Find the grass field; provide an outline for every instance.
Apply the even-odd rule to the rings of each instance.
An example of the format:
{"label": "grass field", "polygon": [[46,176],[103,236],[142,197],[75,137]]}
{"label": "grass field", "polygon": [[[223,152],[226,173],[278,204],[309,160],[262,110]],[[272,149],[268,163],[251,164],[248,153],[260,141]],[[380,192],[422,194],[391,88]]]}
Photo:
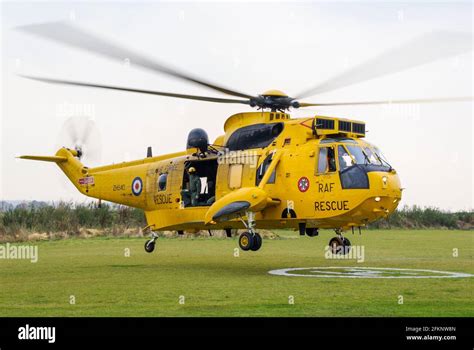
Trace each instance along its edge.
{"label": "grass field", "polygon": [[[0,260],[0,316],[474,316],[474,278],[418,279],[372,279],[312,278],[277,276],[268,274],[269,270],[291,267],[355,266],[430,269],[474,274],[474,233],[470,231],[424,230],[388,230],[384,231],[366,231],[361,235],[348,235],[354,245],[365,245],[365,260],[362,264],[352,260],[329,260],[324,258],[324,248],[334,233],[326,231],[314,238],[300,237],[294,232],[278,232],[280,239],[264,240],[262,248],[259,252],[241,252],[239,257],[233,256],[238,239],[200,238],[159,238],[153,254],[144,253],[144,238],[107,238],[75,239],[38,242],[39,258],[37,264],[26,260]],[[453,248],[459,249],[459,257],[453,257]],[[294,304],[289,304],[289,296],[294,297]],[[179,304],[180,296],[184,296],[184,304]],[[70,304],[71,294],[75,299],[75,304]],[[125,256],[126,249],[130,249],[130,257]],[[403,296],[403,304],[399,304],[399,295]]]}

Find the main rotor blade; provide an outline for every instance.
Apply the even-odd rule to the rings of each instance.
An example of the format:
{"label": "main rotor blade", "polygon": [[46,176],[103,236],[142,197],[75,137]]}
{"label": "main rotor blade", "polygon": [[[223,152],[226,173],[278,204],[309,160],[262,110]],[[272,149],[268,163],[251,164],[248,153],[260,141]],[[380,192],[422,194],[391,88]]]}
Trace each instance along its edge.
{"label": "main rotor blade", "polygon": [[398,47],[392,49],[370,60],[356,66],[316,86],[306,90],[294,97],[298,99],[330,91],[402,71],[417,66],[429,63],[436,60],[461,54],[472,50],[472,33],[467,33],[457,32],[437,31],[420,36]]}
{"label": "main rotor blade", "polygon": [[250,104],[250,101],[246,100],[231,99],[210,97],[193,95],[181,94],[148,90],[127,88],[115,86],[103,85],[80,82],[54,79],[39,77],[28,76],[24,75],[19,76],[29,79],[48,83],[66,85],[100,88],[105,89],[131,92],[147,94],[170,97],[211,102],[224,103],[229,103]]}
{"label": "main rotor blade", "polygon": [[54,22],[48,23],[23,26],[16,28],[22,31],[45,38],[70,46],[78,48],[113,59],[117,59],[123,62],[125,59],[129,59],[132,64],[150,70],[154,72],[158,72],[212,89],[228,95],[245,98],[252,98],[252,96],[229,89],[179,71],[127,49],[108,41],[65,22]]}
{"label": "main rotor blade", "polygon": [[430,103],[451,102],[455,102],[470,101],[474,100],[474,97],[469,97],[464,97],[440,98],[423,99],[387,100],[374,101],[356,102],[347,102],[325,103],[300,103],[300,107],[321,106],[342,106],[349,105],[347,106],[362,105],[370,105],[393,104],[401,104],[424,103]]}

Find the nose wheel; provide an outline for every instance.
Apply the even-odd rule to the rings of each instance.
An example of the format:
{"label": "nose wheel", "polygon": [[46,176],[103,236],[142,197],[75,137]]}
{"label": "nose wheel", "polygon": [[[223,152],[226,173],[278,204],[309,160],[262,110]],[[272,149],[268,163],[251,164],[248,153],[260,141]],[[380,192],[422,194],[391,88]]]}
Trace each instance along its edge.
{"label": "nose wheel", "polygon": [[154,251],[155,247],[155,242],[158,237],[158,235],[157,234],[153,232],[152,234],[152,238],[149,240],[145,242],[144,248],[147,253],[151,253]]}
{"label": "nose wheel", "polygon": [[343,237],[342,233],[340,231],[336,230],[336,232],[338,236],[337,237],[333,237],[329,242],[329,246],[331,250],[332,254],[345,255],[349,253],[351,249],[351,243],[348,238]]}

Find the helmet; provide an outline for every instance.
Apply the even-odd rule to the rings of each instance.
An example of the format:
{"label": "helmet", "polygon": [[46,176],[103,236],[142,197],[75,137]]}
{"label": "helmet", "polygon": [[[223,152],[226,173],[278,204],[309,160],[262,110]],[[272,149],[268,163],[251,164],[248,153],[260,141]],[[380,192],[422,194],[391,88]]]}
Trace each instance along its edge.
{"label": "helmet", "polygon": [[196,171],[197,170],[193,167],[191,167],[188,169],[188,173],[195,173]]}

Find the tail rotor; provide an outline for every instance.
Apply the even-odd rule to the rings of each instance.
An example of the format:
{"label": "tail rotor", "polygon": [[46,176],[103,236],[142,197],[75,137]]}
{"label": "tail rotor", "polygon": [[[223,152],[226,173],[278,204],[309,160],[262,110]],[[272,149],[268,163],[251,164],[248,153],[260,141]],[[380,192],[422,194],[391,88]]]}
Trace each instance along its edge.
{"label": "tail rotor", "polygon": [[101,160],[102,147],[100,133],[98,128],[95,122],[92,118],[84,116],[74,116],[66,120],[62,126],[59,138],[60,147],[74,148],[78,153],[78,157],[81,161],[89,166],[94,166],[99,164]]}

